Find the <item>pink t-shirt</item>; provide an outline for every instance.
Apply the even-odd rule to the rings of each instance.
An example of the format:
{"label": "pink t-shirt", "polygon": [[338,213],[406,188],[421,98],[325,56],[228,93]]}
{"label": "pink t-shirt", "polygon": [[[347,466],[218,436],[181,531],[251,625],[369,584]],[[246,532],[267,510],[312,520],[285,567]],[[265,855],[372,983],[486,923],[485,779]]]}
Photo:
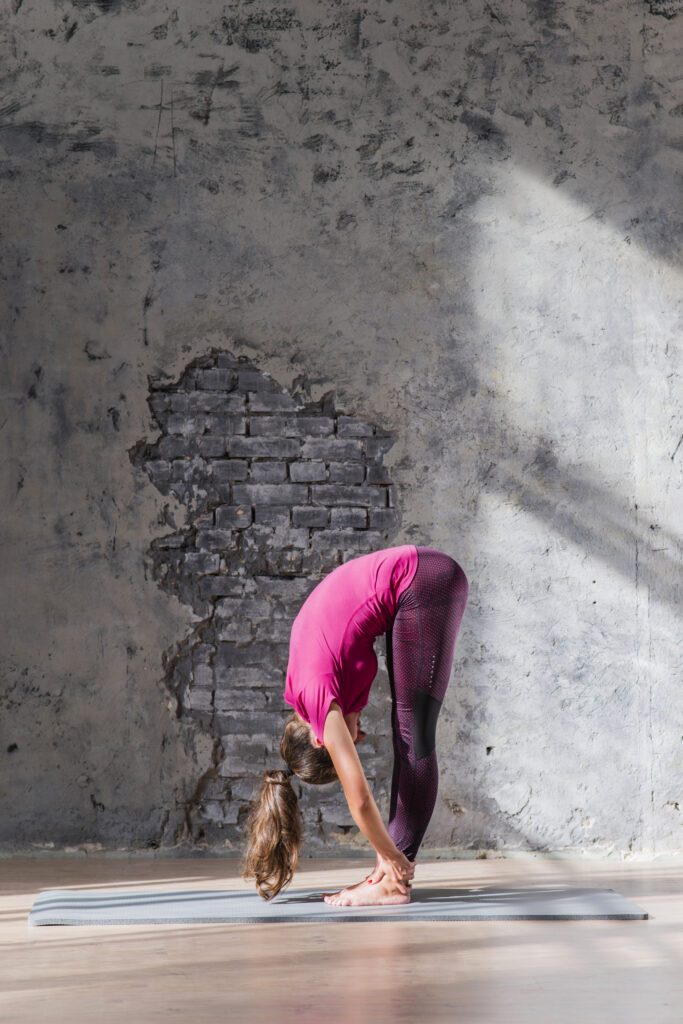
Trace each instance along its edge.
{"label": "pink t-shirt", "polygon": [[304,602],[292,625],[284,699],[313,727],[315,734],[322,744],[324,723],[332,700],[338,701],[344,715],[359,711],[367,705],[371,685],[376,675],[378,665],[372,642],[390,627],[397,610],[399,597],[412,581],[417,567],[417,548],[413,545],[402,545],[360,556],[338,566],[319,583]]}

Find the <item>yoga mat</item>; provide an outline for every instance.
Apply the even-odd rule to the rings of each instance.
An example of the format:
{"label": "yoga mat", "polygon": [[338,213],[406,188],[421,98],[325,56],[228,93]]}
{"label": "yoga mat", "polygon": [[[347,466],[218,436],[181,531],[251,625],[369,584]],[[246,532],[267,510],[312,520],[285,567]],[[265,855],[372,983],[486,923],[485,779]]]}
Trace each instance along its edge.
{"label": "yoga mat", "polygon": [[30,926],[59,925],[191,924],[198,923],[253,923],[381,921],[563,920],[604,919],[644,920],[649,914],[613,890],[553,887],[523,889],[519,888],[484,887],[463,889],[447,888],[415,888],[409,904],[374,907],[338,907],[325,904],[322,894],[335,888],[331,886],[326,889],[284,890],[272,901],[266,902],[255,891],[203,890],[160,892],[105,890],[47,890],[38,895],[30,912],[28,922]]}

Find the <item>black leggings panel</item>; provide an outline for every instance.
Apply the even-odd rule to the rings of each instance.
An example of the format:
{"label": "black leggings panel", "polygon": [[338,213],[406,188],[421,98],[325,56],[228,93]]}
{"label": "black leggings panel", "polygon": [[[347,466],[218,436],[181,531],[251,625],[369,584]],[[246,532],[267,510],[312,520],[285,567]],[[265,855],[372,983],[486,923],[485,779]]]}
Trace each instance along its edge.
{"label": "black leggings panel", "polygon": [[417,547],[418,563],[414,578],[401,596],[391,628],[385,633],[387,665],[392,697],[392,723],[394,758],[388,831],[395,844],[411,862],[415,859],[433,812],[438,790],[438,770],[435,743],[436,724],[450,677],[456,640],[468,595],[468,581],[462,569],[449,555],[431,548]]}

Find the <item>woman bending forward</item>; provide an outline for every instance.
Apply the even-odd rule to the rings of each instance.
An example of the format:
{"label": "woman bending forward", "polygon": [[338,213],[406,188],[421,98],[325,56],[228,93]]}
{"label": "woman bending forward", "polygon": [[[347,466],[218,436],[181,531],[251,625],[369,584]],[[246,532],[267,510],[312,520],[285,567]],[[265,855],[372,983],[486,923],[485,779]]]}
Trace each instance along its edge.
{"label": "woman bending forward", "polygon": [[[439,784],[435,740],[436,723],[450,677],[455,644],[468,594],[468,583],[462,568],[448,555],[432,548],[403,545],[356,557],[331,571],[306,598],[292,626],[284,699],[294,708],[284,728],[279,751],[288,767],[268,772],[247,820],[248,839],[243,878],[253,878],[263,899],[272,899],[294,877],[302,836],[301,817],[291,775],[313,785],[340,781],[354,821],[377,853],[375,869],[364,881],[323,898],[338,906],[408,903],[415,859],[434,809]],[[377,671],[373,640],[386,633],[386,657],[391,690],[394,759],[388,828],[383,823],[355,747],[364,736],[359,720]]]}

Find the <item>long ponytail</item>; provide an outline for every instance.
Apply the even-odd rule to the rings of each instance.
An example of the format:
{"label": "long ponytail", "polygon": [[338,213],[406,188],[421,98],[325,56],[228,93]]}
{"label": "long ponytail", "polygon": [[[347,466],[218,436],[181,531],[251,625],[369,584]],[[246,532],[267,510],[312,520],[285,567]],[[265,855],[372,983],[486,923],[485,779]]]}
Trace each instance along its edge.
{"label": "long ponytail", "polygon": [[[247,844],[242,876],[245,880],[254,877],[259,894],[266,900],[274,898],[291,880],[297,867],[303,832],[302,820],[293,780],[284,769],[275,769],[264,774],[260,792],[251,805],[246,822]],[[319,785],[337,781],[338,777],[329,753],[325,748],[311,745],[309,728],[293,711],[285,725],[280,745],[281,757],[301,781]]]}

